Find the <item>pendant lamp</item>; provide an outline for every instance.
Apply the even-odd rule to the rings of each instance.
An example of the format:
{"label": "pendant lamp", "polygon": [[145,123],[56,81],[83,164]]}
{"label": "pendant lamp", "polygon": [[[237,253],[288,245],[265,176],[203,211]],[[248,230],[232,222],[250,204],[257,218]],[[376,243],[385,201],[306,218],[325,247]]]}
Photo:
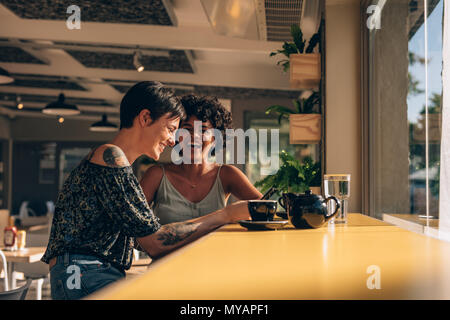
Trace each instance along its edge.
{"label": "pendant lamp", "polygon": [[80,114],[80,110],[75,106],[77,105],[72,105],[65,103],[65,98],[64,94],[61,93],[59,96],[57,101],[49,103],[42,111],[44,114],[55,115],[67,116],[76,115]]}
{"label": "pendant lamp", "polygon": [[107,115],[105,114],[102,115],[102,120],[92,124],[89,130],[95,132],[114,132],[118,130],[118,126],[116,124],[112,123],[107,120]]}

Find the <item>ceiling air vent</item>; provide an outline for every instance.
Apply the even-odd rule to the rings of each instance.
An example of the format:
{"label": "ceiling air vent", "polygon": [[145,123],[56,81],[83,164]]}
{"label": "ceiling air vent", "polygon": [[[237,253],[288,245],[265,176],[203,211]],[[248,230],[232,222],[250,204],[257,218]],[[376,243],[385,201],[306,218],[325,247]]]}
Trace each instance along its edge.
{"label": "ceiling air vent", "polygon": [[290,32],[290,28],[292,24],[299,24],[300,22],[302,11],[302,5],[305,0],[265,0],[265,6],[267,37],[267,41],[291,41],[292,39]]}
{"label": "ceiling air vent", "polygon": [[[263,40],[276,41],[292,41],[290,30],[291,24],[296,24],[300,25],[306,39],[310,39],[314,33],[318,31],[320,25],[322,12],[323,3],[322,0],[257,0],[259,3],[264,2],[265,10],[265,17],[264,21],[265,25],[267,38]],[[262,21],[262,19],[257,20]]]}

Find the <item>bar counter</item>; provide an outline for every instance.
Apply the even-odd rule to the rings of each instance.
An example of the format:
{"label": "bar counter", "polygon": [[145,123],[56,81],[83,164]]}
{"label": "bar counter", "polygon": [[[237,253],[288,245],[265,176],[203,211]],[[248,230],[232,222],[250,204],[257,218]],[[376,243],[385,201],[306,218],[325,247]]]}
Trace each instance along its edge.
{"label": "bar counter", "polygon": [[299,230],[289,226],[281,230],[267,231],[249,231],[238,224],[227,225],[176,251],[152,263],[145,274],[134,279],[120,281],[90,296],[91,299],[144,299],[207,300],[214,299],[225,300],[234,299],[255,300],[336,299],[450,299],[450,243],[421,235],[360,214],[349,214],[348,225],[327,225],[318,229]]}

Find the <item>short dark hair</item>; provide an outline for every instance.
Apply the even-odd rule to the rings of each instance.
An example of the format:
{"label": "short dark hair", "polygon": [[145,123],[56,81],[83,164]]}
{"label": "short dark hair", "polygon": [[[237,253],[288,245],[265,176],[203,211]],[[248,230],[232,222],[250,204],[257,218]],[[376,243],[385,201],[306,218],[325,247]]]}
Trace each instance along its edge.
{"label": "short dark hair", "polygon": [[145,109],[149,110],[152,120],[156,120],[168,113],[174,118],[180,118],[180,120],[184,120],[186,116],[184,109],[179,100],[174,94],[172,90],[166,87],[162,83],[155,81],[144,81],[136,84],[127,91],[121,102],[120,109],[120,129],[132,127],[134,119],[138,116],[141,111]]}
{"label": "short dark hair", "polygon": [[186,120],[193,116],[197,117],[200,121],[205,122],[209,120],[213,128],[217,129],[222,132],[224,147],[226,142],[226,129],[232,129],[232,114],[220,103],[216,97],[198,96],[193,94],[189,94],[181,97],[181,102],[186,112]]}

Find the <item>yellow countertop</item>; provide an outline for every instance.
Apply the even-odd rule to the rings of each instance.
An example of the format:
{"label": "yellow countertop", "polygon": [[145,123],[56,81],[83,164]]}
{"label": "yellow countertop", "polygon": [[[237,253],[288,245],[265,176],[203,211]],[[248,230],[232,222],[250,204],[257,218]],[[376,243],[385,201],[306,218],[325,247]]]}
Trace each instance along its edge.
{"label": "yellow countertop", "polygon": [[[417,234],[359,214],[350,214],[348,225],[327,225],[319,229],[301,230],[290,228],[273,231],[248,231],[238,225],[228,225],[169,255],[152,263],[146,273],[134,279],[120,281],[89,297],[93,299],[245,299],[279,300],[308,299],[450,299],[450,243]],[[379,273],[379,288],[368,289],[368,284],[375,284],[373,266]]]}

